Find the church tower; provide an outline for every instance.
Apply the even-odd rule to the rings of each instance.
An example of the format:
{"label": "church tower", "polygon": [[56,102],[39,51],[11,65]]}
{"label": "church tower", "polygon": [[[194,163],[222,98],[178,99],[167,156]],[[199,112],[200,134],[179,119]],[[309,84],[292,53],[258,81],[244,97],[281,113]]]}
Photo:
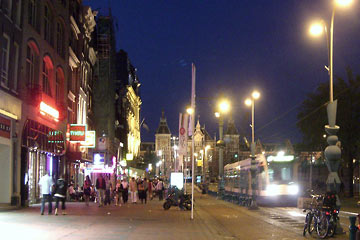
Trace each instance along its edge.
{"label": "church tower", "polygon": [[159,167],[160,172],[162,177],[166,176],[168,179],[170,176],[172,166],[171,159],[171,133],[167,123],[167,121],[165,117],[164,111],[162,111],[162,117],[161,115],[159,126],[156,132],[155,137],[155,147],[156,153],[159,159],[162,161]]}

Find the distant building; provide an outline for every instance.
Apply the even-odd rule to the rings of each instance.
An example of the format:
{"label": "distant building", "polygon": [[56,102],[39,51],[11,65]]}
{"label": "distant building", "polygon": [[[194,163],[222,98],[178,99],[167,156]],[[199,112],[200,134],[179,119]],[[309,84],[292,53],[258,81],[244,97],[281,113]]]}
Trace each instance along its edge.
{"label": "distant building", "polygon": [[172,152],[171,147],[171,133],[166,120],[164,111],[162,111],[162,117],[161,115],[159,126],[155,134],[155,149],[156,153],[159,157],[162,162],[159,167],[160,172],[162,177],[163,176],[170,177],[171,167],[171,156]]}

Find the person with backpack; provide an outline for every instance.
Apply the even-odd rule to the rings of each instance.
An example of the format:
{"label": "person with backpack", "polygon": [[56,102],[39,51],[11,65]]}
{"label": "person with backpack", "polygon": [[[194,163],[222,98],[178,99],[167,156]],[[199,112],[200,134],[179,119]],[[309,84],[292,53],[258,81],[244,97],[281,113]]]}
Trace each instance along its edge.
{"label": "person with backpack", "polygon": [[55,206],[55,215],[58,215],[59,200],[62,204],[62,214],[65,215],[66,215],[66,210],[65,212],[66,207],[65,205],[67,190],[67,184],[65,180],[64,179],[63,175],[60,175],[60,178],[56,181],[54,193],[55,201],[56,201]]}

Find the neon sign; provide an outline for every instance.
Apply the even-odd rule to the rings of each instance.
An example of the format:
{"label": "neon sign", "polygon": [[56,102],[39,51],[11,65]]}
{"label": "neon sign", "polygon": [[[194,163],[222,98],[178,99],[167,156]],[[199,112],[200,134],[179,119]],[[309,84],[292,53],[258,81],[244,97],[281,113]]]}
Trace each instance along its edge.
{"label": "neon sign", "polygon": [[51,143],[63,143],[64,139],[63,141],[63,136],[61,131],[60,131],[52,130],[54,131],[49,131],[47,136],[48,138],[48,142]]}
{"label": "neon sign", "polygon": [[86,141],[86,125],[76,124],[70,124],[69,130],[70,136],[70,142],[82,142]]}
{"label": "neon sign", "polygon": [[40,104],[40,113],[43,115],[48,115],[54,118],[55,121],[58,121],[59,117],[59,111],[52,107],[48,105],[42,101]]}

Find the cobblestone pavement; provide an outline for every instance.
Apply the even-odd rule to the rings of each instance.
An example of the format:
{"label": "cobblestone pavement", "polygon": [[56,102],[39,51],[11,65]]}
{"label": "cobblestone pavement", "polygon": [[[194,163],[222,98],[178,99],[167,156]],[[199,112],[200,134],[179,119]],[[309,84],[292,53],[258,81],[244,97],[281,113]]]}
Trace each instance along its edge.
{"label": "cobblestone pavement", "polygon": [[[143,240],[154,239],[158,240],[165,239],[245,239],[304,239],[299,230],[290,224],[273,221],[269,221],[268,216],[263,215],[261,211],[250,211],[243,207],[222,201],[206,195],[196,194],[194,220],[190,220],[190,211],[182,211],[174,207],[167,211],[163,210],[161,201],[154,199],[147,204],[128,204],[124,206],[111,206],[99,207],[94,202],[87,206],[83,203],[75,202],[67,203],[67,215],[40,215],[40,205],[34,205],[29,208],[11,211],[0,212],[0,225],[1,239],[90,239],[139,239]],[[349,239],[344,235],[336,239]]]}

